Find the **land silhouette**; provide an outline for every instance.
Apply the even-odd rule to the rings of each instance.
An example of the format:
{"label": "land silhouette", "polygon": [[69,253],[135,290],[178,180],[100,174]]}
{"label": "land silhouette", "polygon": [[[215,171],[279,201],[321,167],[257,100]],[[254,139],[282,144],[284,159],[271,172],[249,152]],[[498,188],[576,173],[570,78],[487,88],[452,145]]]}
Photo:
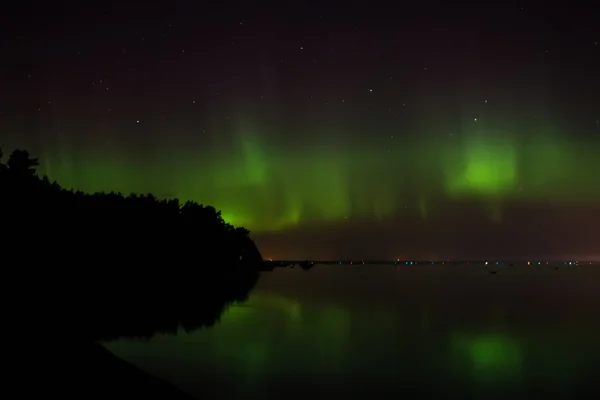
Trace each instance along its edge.
{"label": "land silhouette", "polygon": [[226,223],[215,208],[191,202],[181,203],[178,199],[160,200],[150,194],[88,193],[63,188],[59,183],[37,173],[38,161],[25,150],[16,149],[4,164],[0,149],[0,176],[1,244],[5,289],[11,291],[5,317],[15,328],[10,335],[20,345],[12,358],[13,371],[28,371],[37,365],[38,375],[28,373],[17,374],[25,386],[38,383],[45,388],[45,393],[68,398],[101,398],[125,395],[131,397],[156,396],[173,399],[189,397],[167,383],[146,374],[109,353],[96,342],[117,339],[121,337],[149,338],[156,333],[173,333],[180,329],[189,331],[214,325],[231,302],[245,301],[258,280],[262,257],[247,229]]}

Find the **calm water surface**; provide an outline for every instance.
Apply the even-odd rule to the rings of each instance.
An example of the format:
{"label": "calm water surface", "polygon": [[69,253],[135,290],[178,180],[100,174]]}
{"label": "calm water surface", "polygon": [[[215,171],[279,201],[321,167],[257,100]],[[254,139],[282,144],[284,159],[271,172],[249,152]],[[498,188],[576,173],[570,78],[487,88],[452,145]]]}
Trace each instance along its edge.
{"label": "calm water surface", "polygon": [[188,333],[181,331],[176,335],[158,335],[148,341],[122,340],[104,344],[115,354],[199,397],[302,398],[309,396],[341,396],[385,398],[408,394],[420,397],[466,395],[479,398],[544,396],[570,398],[600,392],[597,386],[600,379],[600,268],[591,266],[566,267],[536,266],[500,267],[493,276],[485,266],[356,266],[318,266],[309,272],[298,269],[281,269],[263,275],[248,302],[230,307],[216,327]]}

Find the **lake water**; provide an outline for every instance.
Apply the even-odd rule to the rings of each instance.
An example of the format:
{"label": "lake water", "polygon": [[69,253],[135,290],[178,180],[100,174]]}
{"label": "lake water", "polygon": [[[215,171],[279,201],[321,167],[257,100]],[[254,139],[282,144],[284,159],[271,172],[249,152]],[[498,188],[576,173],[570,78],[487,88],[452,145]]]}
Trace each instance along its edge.
{"label": "lake water", "polygon": [[108,349],[122,358],[200,398],[296,398],[334,396],[389,398],[404,395],[447,398],[457,395],[484,398],[574,397],[599,392],[600,374],[600,268],[592,266],[514,266],[486,267],[482,265],[354,266],[317,266],[311,270],[280,269],[264,274],[247,302],[229,307],[216,327],[189,333],[180,330],[177,335],[157,335],[148,341],[121,340],[104,344]]}

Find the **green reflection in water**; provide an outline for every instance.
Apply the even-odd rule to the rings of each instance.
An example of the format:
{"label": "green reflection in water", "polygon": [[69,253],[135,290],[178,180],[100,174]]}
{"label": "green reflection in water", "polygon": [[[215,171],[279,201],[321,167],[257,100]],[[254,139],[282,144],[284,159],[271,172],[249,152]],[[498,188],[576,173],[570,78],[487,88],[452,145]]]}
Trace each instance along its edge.
{"label": "green reflection in water", "polygon": [[[326,369],[335,368],[336,364],[343,362],[344,352],[347,342],[350,330],[351,320],[350,313],[347,311],[334,306],[327,306],[319,317],[319,321],[317,324],[318,329],[312,333],[316,345],[321,356],[321,368]],[[320,336],[320,341],[317,337]]]}
{"label": "green reflection in water", "polygon": [[[248,304],[234,306],[225,312],[220,323],[209,331],[200,331],[193,334],[210,336],[210,345],[204,350],[209,358],[227,364],[227,369],[243,376],[247,385],[255,384],[260,377],[274,371],[290,370],[291,365],[285,365],[293,361],[293,369],[324,373],[337,369],[343,363],[351,320],[349,312],[336,306],[327,305],[317,308],[301,305],[299,301],[281,296],[265,294],[254,294]],[[306,307],[310,307],[310,312],[305,312]]]}
{"label": "green reflection in water", "polygon": [[517,378],[521,374],[523,366],[523,358],[521,350],[516,342],[507,337],[500,335],[489,335],[476,338],[469,343],[469,352],[473,364],[474,372],[480,376],[488,376],[492,374],[497,377],[509,375]]}
{"label": "green reflection in water", "polygon": [[[302,290],[287,285],[288,274],[275,275],[281,288],[254,290],[248,302],[230,307],[215,327],[190,333],[180,332],[177,336],[158,335],[148,342],[122,340],[106,344],[108,349],[127,360],[192,392],[212,385],[235,396],[250,394],[278,399],[277,388],[284,386],[282,379],[298,380],[302,387],[293,390],[316,390],[320,387],[340,387],[352,392],[373,378],[384,392],[390,388],[398,392],[409,386],[452,388],[456,386],[475,391],[484,398],[511,398],[515,390],[531,387],[549,387],[551,392],[558,390],[570,391],[587,378],[589,371],[600,362],[597,340],[598,326],[590,323],[596,313],[583,307],[566,308],[559,295],[569,295],[573,304],[599,304],[590,301],[597,292],[595,286],[585,286],[592,280],[587,276],[570,282],[565,275],[552,275],[553,288],[572,288],[539,300],[548,303],[527,313],[536,318],[518,318],[530,292],[511,290],[510,280],[444,277],[443,285],[434,285],[435,275],[423,280],[415,273],[381,277],[370,291],[368,276],[351,271],[328,279],[325,269],[307,275],[301,270],[295,278]],[[511,294],[497,303],[498,287]],[[487,285],[489,300],[481,300],[481,285]],[[535,276],[538,292],[545,284],[540,274]],[[518,275],[513,281],[522,284],[528,278]],[[357,280],[361,285],[348,285],[350,280]],[[226,381],[221,385],[212,382],[219,379]],[[469,299],[477,303],[476,307],[470,305]]]}
{"label": "green reflection in water", "polygon": [[489,334],[469,335],[453,334],[450,339],[451,359],[450,363],[455,367],[462,366],[461,377],[470,379],[471,383],[479,387],[493,385],[497,390],[499,382],[504,386],[513,387],[520,384],[524,379],[524,358],[520,343],[505,335],[493,333]]}

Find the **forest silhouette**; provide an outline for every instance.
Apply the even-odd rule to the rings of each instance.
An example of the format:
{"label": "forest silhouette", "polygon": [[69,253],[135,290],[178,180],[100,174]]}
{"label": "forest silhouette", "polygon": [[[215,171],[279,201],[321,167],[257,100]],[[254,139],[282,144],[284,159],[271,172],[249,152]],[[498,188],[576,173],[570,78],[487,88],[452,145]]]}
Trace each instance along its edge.
{"label": "forest silhouette", "polygon": [[12,152],[4,164],[0,149],[0,208],[2,212],[2,255],[6,286],[11,286],[15,294],[10,312],[13,323],[19,321],[27,326],[45,326],[57,336],[66,335],[71,340],[111,340],[122,336],[147,338],[158,332],[175,332],[179,327],[189,331],[216,323],[229,303],[245,300],[259,278],[259,268],[262,258],[247,229],[226,223],[215,208],[191,202],[181,204],[177,199],[160,200],[150,194],[146,195],[111,193],[87,193],[66,189],[36,172],[39,162],[26,151],[17,149]]}

